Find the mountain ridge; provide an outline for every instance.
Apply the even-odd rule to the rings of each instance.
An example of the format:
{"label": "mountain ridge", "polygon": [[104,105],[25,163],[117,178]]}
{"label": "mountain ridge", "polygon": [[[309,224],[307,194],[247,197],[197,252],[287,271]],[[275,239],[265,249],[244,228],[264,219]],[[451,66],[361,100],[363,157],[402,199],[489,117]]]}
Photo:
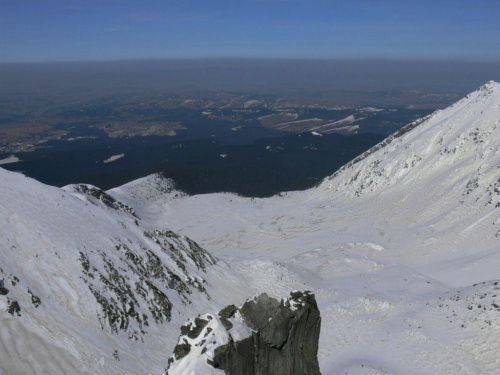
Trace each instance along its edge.
{"label": "mountain ridge", "polygon": [[[123,352],[137,345],[126,343],[130,341],[146,342],[145,347],[165,345],[165,337],[153,338],[165,323],[178,320],[177,313],[193,302],[206,307],[212,306],[205,276],[208,268],[216,266],[217,260],[188,238],[178,236],[172,231],[142,229],[139,219],[122,204],[109,207],[96,197],[107,197],[98,188],[81,185],[60,189],[43,185],[19,174],[0,170],[0,193],[4,199],[1,231],[0,278],[9,292],[0,302],[3,311],[16,302],[16,314],[3,315],[1,368],[7,373],[29,373],[28,364],[8,350],[9,338],[22,328],[32,341],[36,336],[46,343],[33,347],[26,343],[21,344],[36,353],[37,349],[64,342],[69,353],[56,355],[57,349],[30,371],[37,372],[38,367],[57,373],[61,371],[107,373],[106,366],[113,357],[114,350],[121,353],[121,361],[127,360]],[[99,361],[91,360],[96,354],[93,345],[101,352],[106,341],[114,342],[115,349],[101,355]],[[116,368],[110,373],[142,372],[130,359],[126,365],[130,369]],[[83,337],[87,340],[86,345],[93,344],[86,348],[77,342]],[[159,358],[156,364],[158,371],[165,366]],[[229,275],[231,271],[222,264],[223,273]],[[93,332],[89,337],[84,331]],[[24,350],[17,355],[25,356]],[[57,321],[51,322],[52,315]]]}

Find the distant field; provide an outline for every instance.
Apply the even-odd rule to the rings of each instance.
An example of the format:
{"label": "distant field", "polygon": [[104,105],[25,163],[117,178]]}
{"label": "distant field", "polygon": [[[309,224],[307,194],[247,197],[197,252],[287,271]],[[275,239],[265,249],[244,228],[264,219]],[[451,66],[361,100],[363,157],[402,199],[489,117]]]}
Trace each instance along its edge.
{"label": "distant field", "polygon": [[40,107],[37,100],[36,109],[28,103],[24,108],[18,103],[3,103],[4,112],[3,121],[0,125],[0,160],[10,161],[2,167],[12,170],[18,170],[45,183],[59,186],[81,182],[90,183],[108,189],[151,173],[161,172],[175,180],[179,188],[191,194],[228,191],[248,196],[269,196],[283,191],[303,189],[310,187],[405,124],[430,113],[433,109],[419,109],[403,107],[331,106],[308,104],[266,96],[234,94],[187,96],[183,95],[161,96],[140,95],[116,97],[112,96],[88,100],[55,100]]}

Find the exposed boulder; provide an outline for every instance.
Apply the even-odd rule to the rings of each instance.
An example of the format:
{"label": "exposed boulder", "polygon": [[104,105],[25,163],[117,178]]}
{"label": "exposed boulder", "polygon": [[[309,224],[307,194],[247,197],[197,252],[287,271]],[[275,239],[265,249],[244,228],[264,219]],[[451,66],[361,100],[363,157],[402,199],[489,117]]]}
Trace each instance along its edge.
{"label": "exposed boulder", "polygon": [[234,305],[227,306],[217,315],[208,314],[191,320],[180,329],[182,333],[174,354],[169,359],[166,375],[213,373],[214,368],[222,370],[227,374],[250,375],[263,375],[267,374],[280,375],[290,374],[313,375],[320,374],[317,356],[321,319],[314,295],[307,292],[292,292],[290,298],[277,301],[266,294],[262,294],[247,301],[237,309]]}
{"label": "exposed boulder", "polygon": [[7,312],[13,316],[16,316],[16,314],[19,318],[21,315],[21,309],[19,303],[16,301],[10,301],[9,299],[8,304]]}
{"label": "exposed boulder", "polygon": [[4,281],[2,280],[0,280],[0,295],[6,295],[10,292],[9,291],[4,285]]}

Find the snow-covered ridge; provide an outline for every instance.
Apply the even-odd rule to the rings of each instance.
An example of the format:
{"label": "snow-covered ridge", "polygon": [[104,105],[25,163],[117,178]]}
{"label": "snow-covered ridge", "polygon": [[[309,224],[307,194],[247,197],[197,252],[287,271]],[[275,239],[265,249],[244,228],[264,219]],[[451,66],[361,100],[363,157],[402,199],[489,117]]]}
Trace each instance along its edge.
{"label": "snow-covered ridge", "polygon": [[[163,346],[169,339],[168,334],[157,332],[174,330],[170,325],[188,305],[209,306],[210,298],[206,279],[208,269],[212,267],[224,269],[224,265],[218,266],[216,259],[190,239],[168,230],[144,228],[132,208],[116,200],[106,193],[91,185],[74,185],[61,189],[44,185],[16,173],[9,172],[0,168],[0,195],[2,199],[2,214],[0,218],[0,308],[5,312],[0,316],[2,328],[0,343],[0,373],[31,373],[30,366],[58,373],[143,373],[145,364],[133,360],[133,352],[146,349],[155,352],[154,347]],[[25,349],[18,351],[19,356],[26,356],[26,350],[41,354],[39,359],[27,361],[6,349],[10,337],[17,337],[16,341]],[[159,358],[146,366],[164,368],[164,359]],[[56,350],[62,343],[65,347],[64,351]],[[40,353],[41,348],[45,348],[45,354]],[[102,362],[93,360],[97,356]]]}
{"label": "snow-covered ridge", "polygon": [[151,214],[148,210],[157,211],[162,204],[171,200],[181,198],[187,195],[183,192],[176,189],[174,181],[166,178],[159,174],[155,174],[133,181],[108,191],[109,195],[129,206],[133,206],[138,216],[147,219]]}
{"label": "snow-covered ridge", "polygon": [[488,186],[495,182],[489,177],[491,171],[492,157],[497,161],[500,145],[499,135],[500,131],[500,84],[490,81],[448,108],[408,125],[347,165],[338,172],[324,181],[319,190],[332,190],[338,193],[358,196],[377,191],[384,187],[398,183],[398,186],[415,184],[417,180],[441,173],[454,164],[463,168],[467,165],[475,166],[477,157],[483,161],[478,168],[478,175],[470,177],[484,180],[484,185]]}
{"label": "snow-covered ridge", "polygon": [[[308,200],[348,200],[374,211],[371,225],[388,228],[419,228],[421,242],[413,244],[414,250],[422,254],[446,254],[447,249],[467,248],[463,253],[464,259],[476,249],[482,248],[486,257],[493,258],[500,239],[500,140],[500,84],[490,81],[448,108],[437,112],[420,122],[408,125],[411,129],[397,138],[392,137],[380,147],[355,164],[349,164],[337,174],[324,180],[320,186],[308,192]],[[461,285],[478,280],[479,274],[472,271],[471,266],[463,273]],[[480,262],[484,277],[497,278],[488,262]],[[450,279],[442,273],[442,279]]]}

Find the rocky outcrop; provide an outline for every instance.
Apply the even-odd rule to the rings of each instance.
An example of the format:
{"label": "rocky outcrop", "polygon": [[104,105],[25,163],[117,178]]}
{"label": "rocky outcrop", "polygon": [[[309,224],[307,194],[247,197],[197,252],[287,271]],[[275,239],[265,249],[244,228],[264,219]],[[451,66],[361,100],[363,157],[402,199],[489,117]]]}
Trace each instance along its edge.
{"label": "rocky outcrop", "polygon": [[[159,325],[171,320],[173,305],[172,299],[176,293],[183,304],[191,303],[190,295],[196,290],[208,297],[205,287],[206,280],[201,277],[208,267],[216,264],[217,260],[205,250],[189,238],[180,236],[171,231],[156,230],[151,232],[145,231],[140,242],[133,244],[116,240],[114,251],[80,251],[79,256],[83,275],[82,279],[88,287],[102,311],[99,315],[100,324],[114,333],[121,331],[127,331],[130,339],[139,340],[146,334],[151,318]],[[40,300],[35,301],[32,296],[33,305]]]}
{"label": "rocky outcrop", "polygon": [[290,298],[277,301],[266,294],[262,294],[249,300],[237,309],[233,304],[220,311],[218,315],[207,314],[189,321],[185,326],[181,327],[181,336],[172,356],[169,359],[166,375],[194,373],[199,374],[212,373],[214,367],[228,374],[249,375],[288,375],[292,374],[311,375],[320,374],[317,356],[321,319],[314,295],[307,292],[292,292]]}
{"label": "rocky outcrop", "polygon": [[132,216],[137,217],[133,208],[115,199],[111,196],[97,187],[87,184],[76,184],[72,185],[69,185],[63,188],[65,191],[76,194],[82,194],[89,201],[94,204],[103,206]]}

